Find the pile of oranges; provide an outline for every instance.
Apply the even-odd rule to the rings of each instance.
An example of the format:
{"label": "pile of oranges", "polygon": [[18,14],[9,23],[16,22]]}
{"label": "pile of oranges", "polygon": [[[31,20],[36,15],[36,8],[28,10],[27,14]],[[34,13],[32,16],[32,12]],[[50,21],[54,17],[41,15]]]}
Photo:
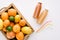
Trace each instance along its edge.
{"label": "pile of oranges", "polygon": [[[17,14],[18,13],[15,9],[11,8],[7,10],[9,11],[8,12],[4,12],[1,14],[0,23],[0,30],[3,30],[5,32],[8,39],[16,40],[24,40],[25,35],[31,34],[32,33],[32,29],[27,25],[26,20],[23,19],[21,15]],[[17,39],[15,39],[15,38],[16,38]]]}

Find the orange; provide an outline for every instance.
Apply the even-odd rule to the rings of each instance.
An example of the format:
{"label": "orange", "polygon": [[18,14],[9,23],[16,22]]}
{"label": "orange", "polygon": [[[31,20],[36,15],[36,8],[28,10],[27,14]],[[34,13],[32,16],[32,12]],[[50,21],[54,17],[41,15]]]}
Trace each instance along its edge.
{"label": "orange", "polygon": [[16,33],[20,32],[20,28],[19,24],[17,24],[13,26],[13,31]]}
{"label": "orange", "polygon": [[23,19],[19,22],[20,26],[25,26],[26,25],[26,21]]}
{"label": "orange", "polygon": [[8,10],[8,15],[11,16],[16,16],[16,12],[17,13],[15,9],[12,8]]}
{"label": "orange", "polygon": [[6,27],[10,25],[10,21],[8,20],[4,20],[3,24],[5,28]]}
{"label": "orange", "polygon": [[7,32],[6,36],[7,36],[8,39],[12,39],[15,38],[15,33],[11,31],[12,32]]}
{"label": "orange", "polygon": [[2,20],[7,20],[8,18],[8,13],[7,12],[3,12],[1,16]]}
{"label": "orange", "polygon": [[12,22],[10,22],[10,26],[12,26],[13,28],[14,24],[13,22]]}
{"label": "orange", "polygon": [[4,26],[3,31],[6,32],[6,28]]}
{"label": "orange", "polygon": [[24,40],[24,34],[21,32],[20,32],[16,34],[16,38],[19,40]]}

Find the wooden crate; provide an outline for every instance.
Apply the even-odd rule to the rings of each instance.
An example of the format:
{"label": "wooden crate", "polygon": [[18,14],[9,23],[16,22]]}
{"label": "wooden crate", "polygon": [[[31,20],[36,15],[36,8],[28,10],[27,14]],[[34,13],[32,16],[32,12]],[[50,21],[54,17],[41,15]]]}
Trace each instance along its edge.
{"label": "wooden crate", "polygon": [[[6,12],[8,9],[13,8],[17,10],[15,11],[17,11],[19,15],[21,15],[24,20],[26,20],[28,26],[31,27],[31,28],[33,31],[34,32],[33,28],[31,26],[23,16],[21,12],[17,9],[13,3],[12,3],[7,7],[5,7],[2,9],[3,11],[0,10],[1,11],[0,14],[0,16],[2,12]],[[27,40],[29,36],[30,35],[26,35],[24,39],[25,40]],[[7,39],[7,40],[11,40],[7,38],[5,33],[2,31],[1,31]]]}

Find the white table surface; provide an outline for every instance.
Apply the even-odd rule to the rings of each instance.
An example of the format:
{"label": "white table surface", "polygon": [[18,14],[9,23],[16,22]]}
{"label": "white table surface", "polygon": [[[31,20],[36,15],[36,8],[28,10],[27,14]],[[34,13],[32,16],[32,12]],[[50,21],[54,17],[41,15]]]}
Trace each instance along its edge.
{"label": "white table surface", "polygon": [[[42,10],[47,9],[49,10],[48,15],[44,22],[48,20],[52,20],[52,25],[49,26],[43,30],[38,32],[39,33],[34,32],[29,38],[28,40],[60,40],[60,13],[59,15],[60,11],[60,0],[0,0],[0,8],[7,6],[12,3],[14,3],[18,10],[21,11],[22,14],[25,18],[30,24],[35,31],[42,25],[36,23],[36,20],[32,17],[34,12],[35,7],[38,2],[42,2],[43,4]],[[6,40],[6,39],[2,33],[0,31],[0,40]]]}

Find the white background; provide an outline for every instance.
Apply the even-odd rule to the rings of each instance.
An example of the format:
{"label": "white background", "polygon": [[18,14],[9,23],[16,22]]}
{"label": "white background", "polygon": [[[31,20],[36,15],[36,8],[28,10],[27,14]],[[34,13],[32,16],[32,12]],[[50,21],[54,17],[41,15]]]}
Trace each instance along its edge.
{"label": "white background", "polygon": [[[42,2],[43,8],[42,6],[42,10],[47,9],[49,10],[48,15],[44,22],[48,20],[52,20],[52,25],[49,26],[43,30],[38,32],[39,33],[34,32],[29,38],[28,40],[60,40],[60,13],[59,15],[60,11],[60,0],[0,0],[0,9],[4,7],[10,5],[8,4],[14,3],[18,10],[21,11],[22,14],[25,18],[30,24],[35,31],[40,27],[40,24],[37,24],[35,19],[33,17],[34,10],[38,2]],[[6,39],[2,33],[0,31],[0,40],[6,40]]]}

